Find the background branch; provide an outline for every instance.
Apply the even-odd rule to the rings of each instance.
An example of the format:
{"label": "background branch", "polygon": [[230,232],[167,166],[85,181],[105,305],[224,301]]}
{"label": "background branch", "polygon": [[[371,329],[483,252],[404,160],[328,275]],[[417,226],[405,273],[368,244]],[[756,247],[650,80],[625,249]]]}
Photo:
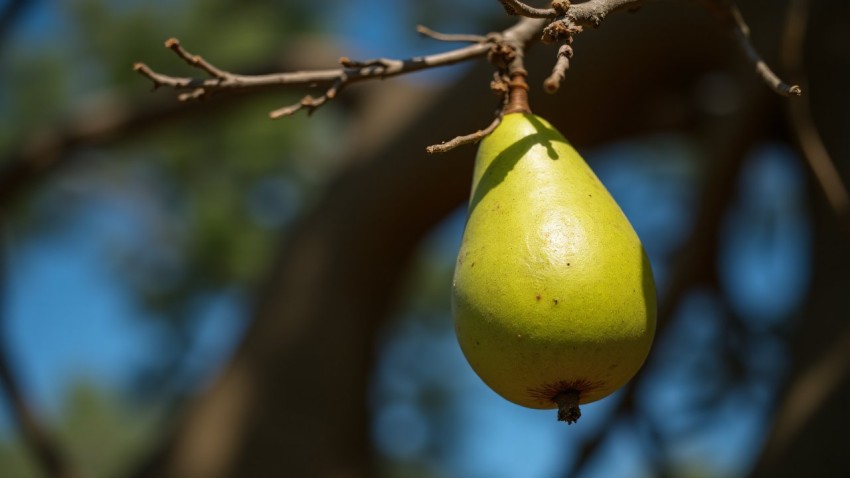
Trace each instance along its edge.
{"label": "background branch", "polygon": [[751,40],[749,27],[745,21],[740,10],[733,0],[708,0],[709,4],[720,19],[726,24],[737,40],[739,45],[761,79],[776,93],[782,96],[799,96],[803,93],[799,85],[790,85],[782,81],[771,69],[763,59],[756,49]]}
{"label": "background branch", "polygon": [[[815,178],[846,234],[850,235],[850,194],[825,145],[812,117],[810,97],[788,103],[786,112],[801,151]],[[791,0],[788,6],[785,29],[783,37],[782,59],[786,70],[795,77],[801,79],[801,83],[805,83],[803,47],[805,41],[809,15],[810,4],[808,0]]]}
{"label": "background branch", "polygon": [[56,440],[42,423],[30,407],[20,386],[12,366],[7,346],[9,342],[6,332],[8,328],[6,321],[7,304],[5,300],[8,286],[8,276],[7,251],[8,233],[5,229],[3,218],[0,218],[0,390],[5,395],[20,433],[34,460],[47,478],[77,478],[81,476],[74,469]]}

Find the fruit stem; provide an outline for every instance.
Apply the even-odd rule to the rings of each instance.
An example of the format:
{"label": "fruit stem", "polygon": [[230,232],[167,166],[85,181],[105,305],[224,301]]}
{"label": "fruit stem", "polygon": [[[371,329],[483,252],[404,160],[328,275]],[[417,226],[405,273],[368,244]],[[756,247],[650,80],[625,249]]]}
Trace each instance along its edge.
{"label": "fruit stem", "polygon": [[577,422],[581,415],[579,404],[579,398],[580,392],[574,389],[570,389],[559,393],[554,399],[558,406],[558,421],[565,421],[569,424]]}
{"label": "fruit stem", "polygon": [[511,72],[511,79],[509,85],[509,98],[503,109],[503,114],[518,113],[531,113],[528,98],[528,86],[525,80],[527,73],[523,68],[514,68]]}

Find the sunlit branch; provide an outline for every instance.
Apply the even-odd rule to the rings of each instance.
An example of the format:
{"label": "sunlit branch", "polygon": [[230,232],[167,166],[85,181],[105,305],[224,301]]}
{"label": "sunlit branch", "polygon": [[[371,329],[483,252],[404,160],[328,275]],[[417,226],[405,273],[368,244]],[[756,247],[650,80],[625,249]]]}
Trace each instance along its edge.
{"label": "sunlit branch", "polygon": [[473,133],[456,137],[451,140],[436,145],[432,145],[426,148],[426,152],[430,154],[447,152],[459,146],[469,144],[475,144],[491,133],[501,122],[501,116],[497,116],[488,126]]}
{"label": "sunlit branch", "polygon": [[[210,78],[177,77],[156,72],[143,63],[135,63],[134,69],[153,81],[155,89],[163,86],[185,91],[179,97],[180,101],[202,99],[219,92],[263,88],[274,86],[297,87],[327,87],[324,93],[318,97],[306,96],[297,103],[274,111],[270,114],[272,118],[286,117],[304,108],[311,112],[335,97],[337,93],[349,84],[361,81],[387,78],[426,69],[449,65],[485,56],[498,42],[515,42],[528,43],[543,27],[543,21],[522,18],[510,28],[502,32],[481,37],[463,36],[462,41],[476,40],[473,44],[445,52],[406,59],[392,59],[384,58],[357,62],[344,57],[340,61],[342,68],[324,70],[289,72],[261,75],[244,75],[232,73],[217,67],[200,56],[192,54],[182,47],[179,41],[173,38],[165,42],[165,46],[171,50],[186,63],[207,73]],[[420,27],[420,32],[439,37],[442,36]],[[456,40],[460,37],[451,37]]]}

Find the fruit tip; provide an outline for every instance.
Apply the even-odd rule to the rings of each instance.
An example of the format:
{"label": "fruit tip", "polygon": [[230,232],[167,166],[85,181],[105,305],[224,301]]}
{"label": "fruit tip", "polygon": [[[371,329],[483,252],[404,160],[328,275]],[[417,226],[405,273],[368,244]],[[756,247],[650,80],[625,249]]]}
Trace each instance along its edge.
{"label": "fruit tip", "polygon": [[566,421],[569,425],[577,422],[581,415],[581,411],[579,405],[579,391],[575,390],[568,390],[558,394],[554,399],[558,406],[558,412],[557,417],[558,421]]}

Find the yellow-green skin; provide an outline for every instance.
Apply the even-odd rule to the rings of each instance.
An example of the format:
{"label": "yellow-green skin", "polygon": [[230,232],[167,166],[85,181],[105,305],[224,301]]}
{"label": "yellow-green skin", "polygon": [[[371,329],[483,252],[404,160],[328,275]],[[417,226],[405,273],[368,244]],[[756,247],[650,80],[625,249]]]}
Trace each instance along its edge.
{"label": "yellow-green skin", "polygon": [[468,218],[454,276],[453,305],[457,335],[466,358],[482,380],[505,399],[530,408],[556,408],[555,395],[570,390],[578,390],[580,404],[604,398],[625,384],[641,367],[650,349],[656,324],[656,296],[651,268],[642,246],[630,223],[592,170],[557,130],[543,119],[530,114],[516,113],[505,116],[496,130],[482,141],[477,154]]}

